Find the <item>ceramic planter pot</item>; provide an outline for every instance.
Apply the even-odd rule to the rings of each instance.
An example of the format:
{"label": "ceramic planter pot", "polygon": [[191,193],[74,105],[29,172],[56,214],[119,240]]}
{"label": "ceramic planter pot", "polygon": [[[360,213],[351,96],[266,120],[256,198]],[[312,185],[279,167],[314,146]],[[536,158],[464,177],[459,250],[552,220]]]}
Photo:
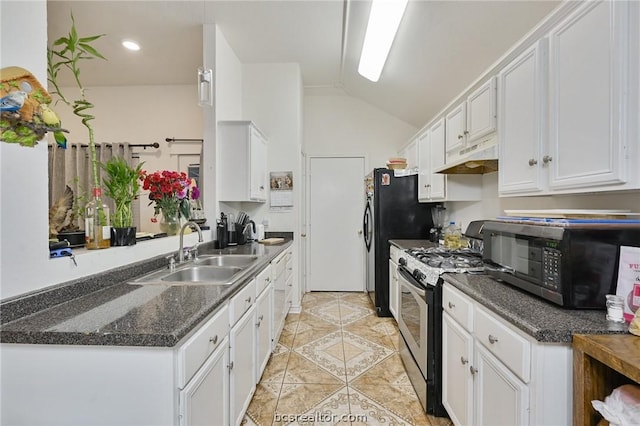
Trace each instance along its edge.
{"label": "ceramic planter pot", "polygon": [[61,232],[57,234],[58,241],[64,241],[64,240],[68,241],[71,247],[80,247],[84,246],[86,241],[85,236],[85,230],[75,231]]}
{"label": "ceramic planter pot", "polygon": [[111,232],[110,236],[111,246],[130,246],[136,244],[136,227],[111,227]]}

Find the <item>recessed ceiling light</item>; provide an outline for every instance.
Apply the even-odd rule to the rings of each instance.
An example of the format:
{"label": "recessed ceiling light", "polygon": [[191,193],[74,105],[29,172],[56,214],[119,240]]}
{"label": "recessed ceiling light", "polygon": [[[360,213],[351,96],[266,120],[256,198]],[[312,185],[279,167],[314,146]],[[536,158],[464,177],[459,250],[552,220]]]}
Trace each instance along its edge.
{"label": "recessed ceiling light", "polygon": [[136,51],[140,50],[140,46],[135,42],[130,40],[124,40],[123,39],[122,44],[125,48],[129,50]]}

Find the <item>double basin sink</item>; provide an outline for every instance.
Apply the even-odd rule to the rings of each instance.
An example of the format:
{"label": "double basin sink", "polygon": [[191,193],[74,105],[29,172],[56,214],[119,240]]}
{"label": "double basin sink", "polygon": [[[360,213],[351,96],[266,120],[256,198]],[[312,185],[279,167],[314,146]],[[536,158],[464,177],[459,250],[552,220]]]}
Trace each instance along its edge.
{"label": "double basin sink", "polygon": [[156,271],[129,282],[131,284],[146,285],[150,284],[171,285],[231,285],[239,275],[239,274],[251,266],[257,261],[258,256],[253,255],[226,254],[222,255],[203,255],[194,260],[184,264],[176,266],[175,270],[164,270]]}

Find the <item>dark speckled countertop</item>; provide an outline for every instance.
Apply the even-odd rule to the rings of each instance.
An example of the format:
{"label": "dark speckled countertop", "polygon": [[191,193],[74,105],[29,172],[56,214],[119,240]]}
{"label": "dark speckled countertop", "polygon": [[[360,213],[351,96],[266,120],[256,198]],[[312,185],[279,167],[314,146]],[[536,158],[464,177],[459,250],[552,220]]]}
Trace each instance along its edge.
{"label": "dark speckled countertop", "polygon": [[[173,347],[200,323],[213,315],[220,306],[247,283],[273,259],[291,244],[291,240],[278,245],[265,245],[254,243],[218,250],[204,246],[200,253],[253,254],[260,256],[258,261],[244,272],[233,284],[227,286],[205,285],[134,285],[126,282],[153,269],[136,265],[128,277],[113,271],[111,280],[108,272],[77,282],[2,303],[0,309],[5,309],[0,330],[0,343],[137,346]],[[88,284],[96,281],[97,277],[104,281],[98,288],[87,288]],[[166,259],[156,260],[151,268],[166,264]],[[51,299],[58,299],[52,304]]]}
{"label": "dark speckled countertop", "polygon": [[[507,284],[496,280],[492,276],[481,274],[444,274],[443,279],[488,309],[506,320],[540,342],[555,343],[571,343],[573,334],[588,334],[623,333],[627,332],[627,325],[609,322],[605,318],[606,311],[602,310],[574,310],[564,309]],[[392,240],[391,243],[402,249],[417,247],[429,247],[435,244],[425,240]]]}

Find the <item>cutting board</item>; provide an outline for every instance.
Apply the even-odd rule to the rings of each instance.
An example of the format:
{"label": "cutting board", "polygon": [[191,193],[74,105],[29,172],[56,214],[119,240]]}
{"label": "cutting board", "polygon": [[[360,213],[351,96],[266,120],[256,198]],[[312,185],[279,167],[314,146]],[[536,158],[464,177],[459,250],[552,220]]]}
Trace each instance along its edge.
{"label": "cutting board", "polygon": [[258,242],[262,244],[268,245],[272,245],[279,244],[283,243],[285,240],[284,238],[266,238],[268,239],[259,240]]}

